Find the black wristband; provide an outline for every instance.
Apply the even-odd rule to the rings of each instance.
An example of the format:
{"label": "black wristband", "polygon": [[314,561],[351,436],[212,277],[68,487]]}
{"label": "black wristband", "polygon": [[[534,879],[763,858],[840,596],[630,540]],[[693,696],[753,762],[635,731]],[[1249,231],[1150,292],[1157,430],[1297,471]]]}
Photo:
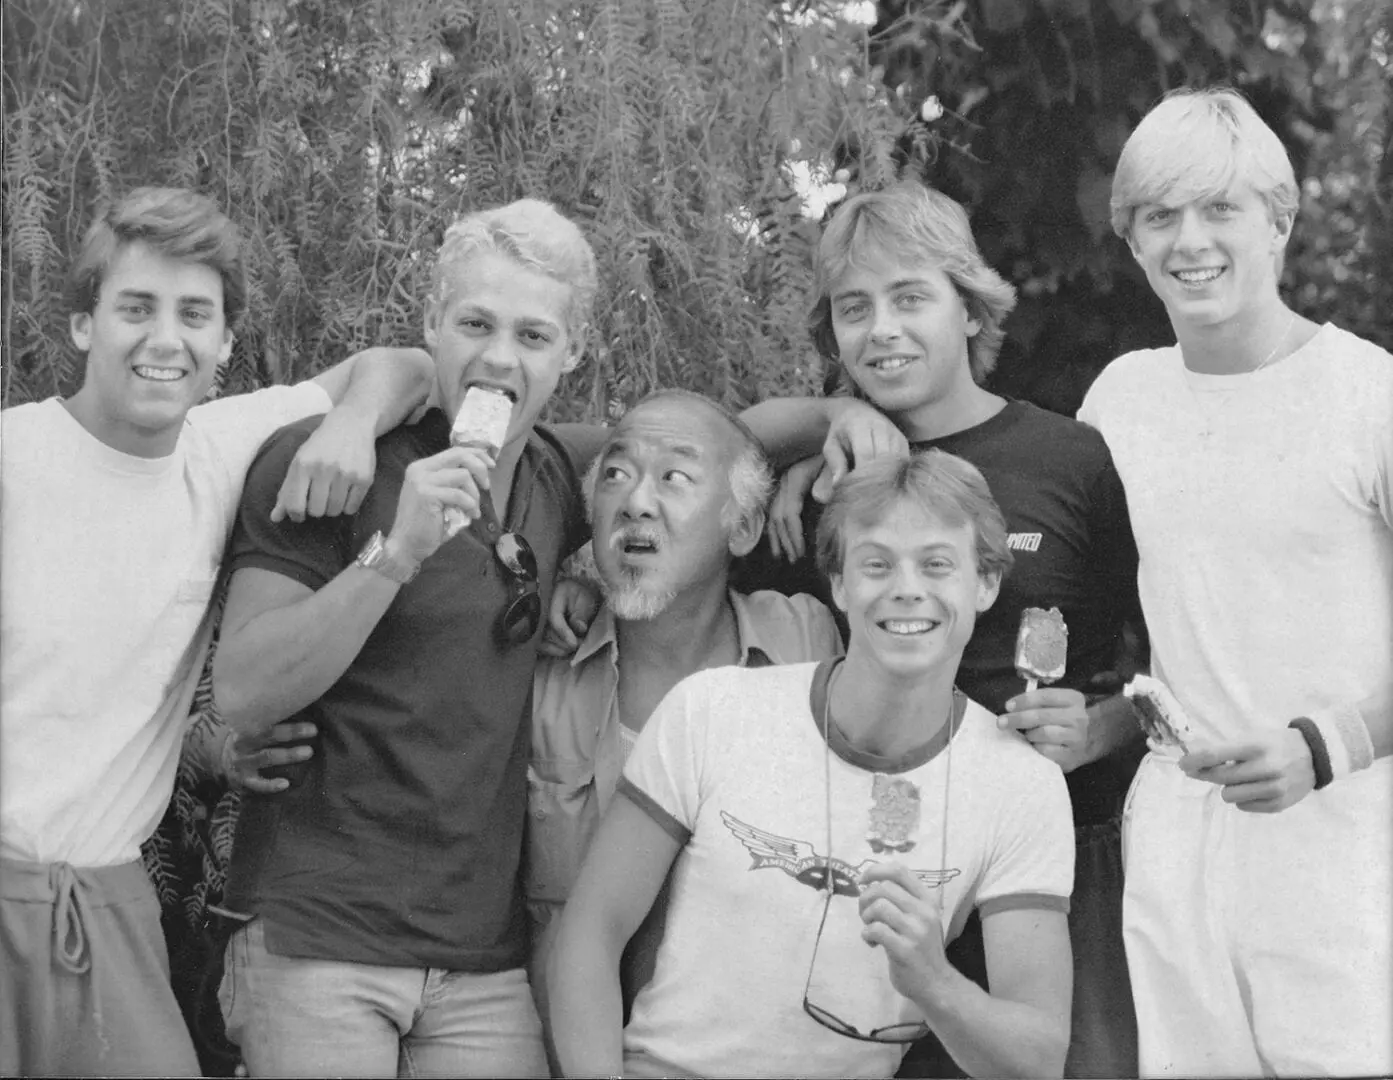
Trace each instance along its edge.
{"label": "black wristband", "polygon": [[1307,717],[1299,717],[1289,722],[1288,726],[1299,731],[1306,743],[1311,755],[1315,779],[1314,790],[1320,790],[1332,782],[1333,774],[1328,750],[1322,734],[1314,722]]}

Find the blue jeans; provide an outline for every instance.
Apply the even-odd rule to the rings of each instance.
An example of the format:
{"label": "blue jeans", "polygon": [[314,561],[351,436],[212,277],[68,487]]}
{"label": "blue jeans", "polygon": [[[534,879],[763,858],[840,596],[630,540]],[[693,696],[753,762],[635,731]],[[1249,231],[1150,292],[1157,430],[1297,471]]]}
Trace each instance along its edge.
{"label": "blue jeans", "polygon": [[548,1071],[540,1023],[523,968],[479,975],[433,968],[395,967],[279,956],[266,951],[263,922],[258,918],[236,933],[229,942],[219,998],[229,1038],[240,1045],[250,1076],[378,1076],[547,1077]]}

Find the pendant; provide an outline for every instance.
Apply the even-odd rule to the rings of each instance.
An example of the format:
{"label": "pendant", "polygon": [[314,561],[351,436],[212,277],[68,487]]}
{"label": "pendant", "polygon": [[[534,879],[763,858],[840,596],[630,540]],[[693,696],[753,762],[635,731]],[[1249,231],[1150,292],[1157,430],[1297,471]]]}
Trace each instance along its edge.
{"label": "pendant", "polygon": [[908,780],[883,774],[874,774],[872,789],[873,803],[871,807],[867,840],[873,852],[908,852],[916,846],[921,820],[922,803],[919,788]]}

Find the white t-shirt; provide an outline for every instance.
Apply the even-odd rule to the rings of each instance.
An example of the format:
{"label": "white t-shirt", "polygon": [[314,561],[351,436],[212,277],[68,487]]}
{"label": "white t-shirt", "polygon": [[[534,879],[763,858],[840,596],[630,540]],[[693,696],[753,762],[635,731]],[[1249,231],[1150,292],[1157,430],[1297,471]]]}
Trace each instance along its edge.
{"label": "white t-shirt", "polygon": [[[916,1007],[891,987],[885,955],[862,942],[855,878],[869,863],[889,859],[905,862],[943,901],[944,936],[951,941],[974,906],[989,914],[1012,906],[1066,910],[1072,886],[1074,844],[1069,799],[1061,771],[970,701],[948,752],[946,736],[910,761],[877,761],[839,744],[830,752],[811,702],[817,663],[753,669],[720,667],[679,682],[650,718],[626,767],[620,790],[685,845],[674,866],[671,901],[653,978],[638,995],[624,1036],[625,1074],[632,1076],[892,1076],[906,1047],[857,1041],[822,1026],[804,1011],[802,1002],[827,893],[821,886],[830,841],[835,892],[817,951],[809,1000],[863,1031],[923,1019]],[[875,853],[868,839],[875,783],[905,781],[919,790],[918,826],[912,851]],[[949,805],[943,856],[945,782]]]}
{"label": "white t-shirt", "polygon": [[1156,674],[1171,687],[1204,740],[1232,740],[1248,732],[1284,726],[1294,717],[1324,708],[1373,702],[1389,708],[1393,666],[1393,357],[1376,346],[1327,323],[1302,349],[1258,372],[1226,376],[1196,374],[1185,369],[1178,346],[1130,353],[1109,364],[1089,390],[1078,417],[1103,433],[1124,484],[1139,553],[1139,586]]}
{"label": "white t-shirt", "polygon": [[210,627],[205,617],[248,467],[263,441],[284,424],[327,410],[331,403],[323,388],[311,382],[217,400],[190,410],[172,455],[149,460],[120,453],[89,434],[56,398],[4,410],[0,482],[0,857],[92,867],[132,862],[167,806]]}

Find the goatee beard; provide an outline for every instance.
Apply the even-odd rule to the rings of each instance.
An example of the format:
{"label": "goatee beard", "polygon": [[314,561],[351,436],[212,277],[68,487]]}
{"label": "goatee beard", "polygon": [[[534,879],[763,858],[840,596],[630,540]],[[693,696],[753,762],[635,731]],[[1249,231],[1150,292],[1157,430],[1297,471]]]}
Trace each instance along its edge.
{"label": "goatee beard", "polygon": [[606,602],[615,616],[623,621],[645,621],[653,619],[665,611],[675,598],[675,593],[669,590],[658,592],[648,592],[637,584],[626,584],[615,588],[604,586],[604,591]]}

